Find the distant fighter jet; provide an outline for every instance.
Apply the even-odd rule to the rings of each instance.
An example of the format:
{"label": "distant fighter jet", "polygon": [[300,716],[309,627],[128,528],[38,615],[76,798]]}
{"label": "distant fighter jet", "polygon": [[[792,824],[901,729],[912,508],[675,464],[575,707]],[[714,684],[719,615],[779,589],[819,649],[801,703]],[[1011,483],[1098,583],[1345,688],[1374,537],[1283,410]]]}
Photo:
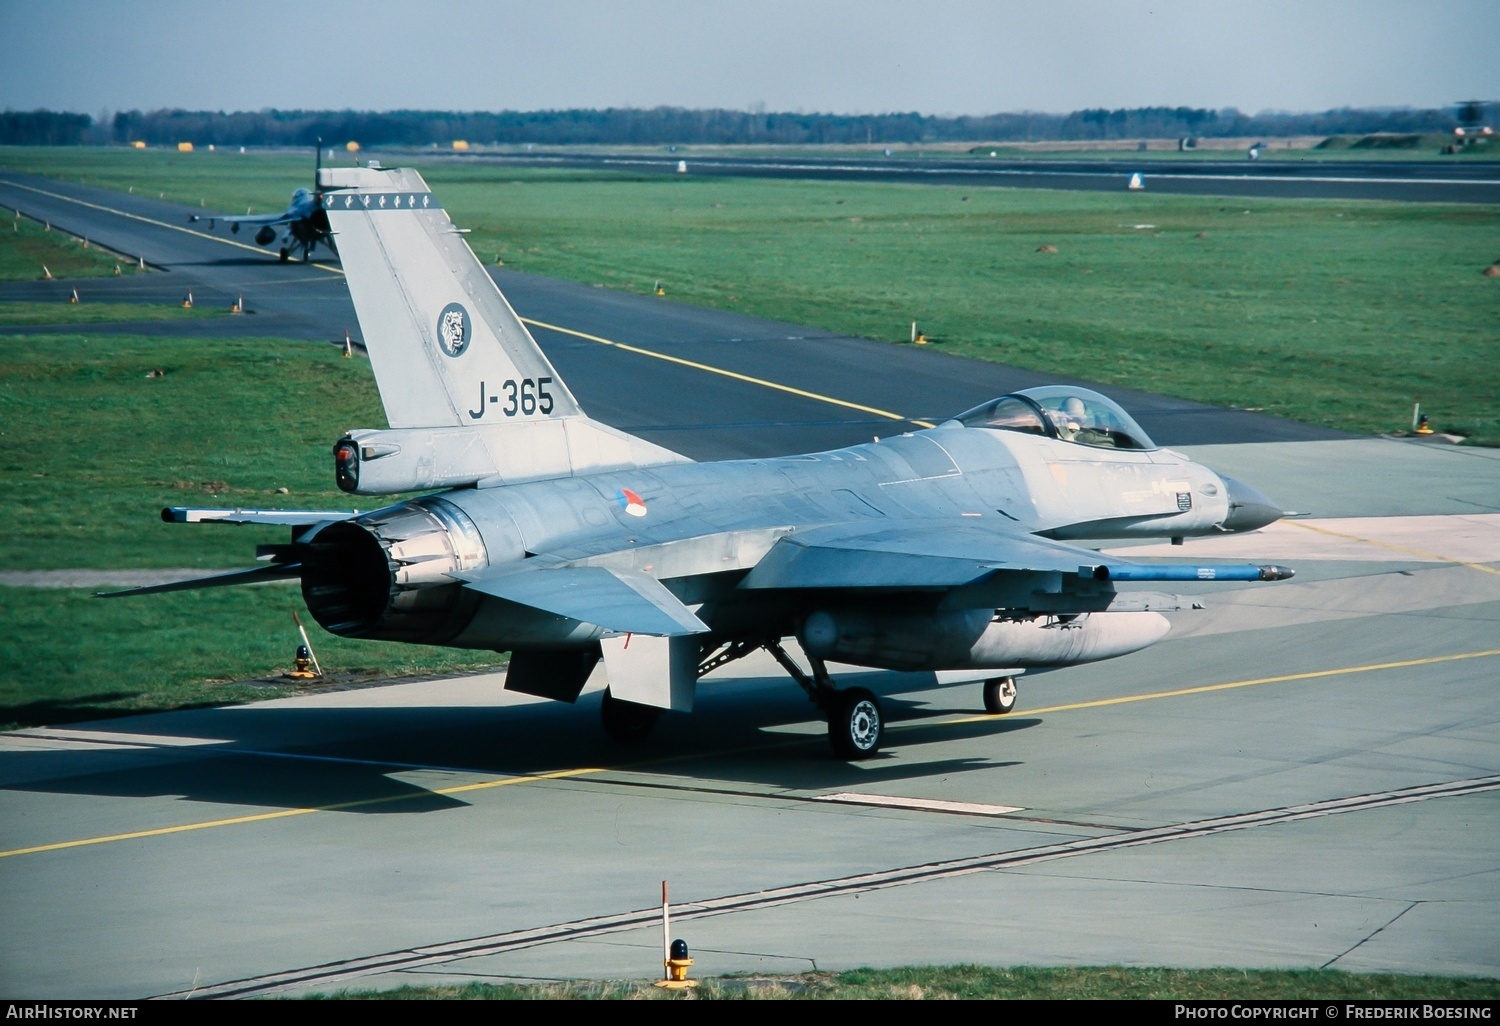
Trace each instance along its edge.
{"label": "distant fighter jet", "polygon": [[326,630],[344,636],[511,652],[506,688],[571,703],[602,659],[609,684],[601,702],[604,729],[619,741],[644,738],[662,711],[689,712],[700,676],[761,648],[769,652],[826,715],[834,752],[853,760],[874,755],[884,736],[880,701],[866,688],[836,688],[825,662],[938,674],[941,682],[982,681],[985,708],[1003,714],[1016,704],[1015,677],[1028,669],[1066,666],[1128,654],[1158,641],[1170,626],[1160,612],[1189,604],[1175,595],[1116,589],[1116,581],[1281,580],[1292,572],[1277,566],[1138,564],[1068,544],[1068,539],[1179,537],[1255,530],[1283,514],[1257,491],[1154,444],[1125,411],[1103,395],[1070,386],[1031,388],[984,404],[935,427],[834,451],[794,457],[699,463],[588,418],[415,170],[323,169],[318,181],[391,427],[349,432],[333,446],[338,486],[360,496],[443,489],[371,512],[169,508],[166,521],[288,525],[291,542],[263,550],[264,567],[118,594],[299,578],[307,609]]}
{"label": "distant fighter jet", "polygon": [[314,189],[298,188],[294,191],[289,207],[280,214],[233,216],[229,215],[191,215],[189,222],[208,221],[211,228],[219,219],[228,222],[232,232],[238,233],[242,225],[259,227],[253,239],[258,245],[269,246],[281,235],[279,255],[281,261],[286,263],[300,247],[300,260],[307,262],[316,246],[321,242],[332,252],[336,252],[317,179],[321,172],[321,140],[318,146]]}

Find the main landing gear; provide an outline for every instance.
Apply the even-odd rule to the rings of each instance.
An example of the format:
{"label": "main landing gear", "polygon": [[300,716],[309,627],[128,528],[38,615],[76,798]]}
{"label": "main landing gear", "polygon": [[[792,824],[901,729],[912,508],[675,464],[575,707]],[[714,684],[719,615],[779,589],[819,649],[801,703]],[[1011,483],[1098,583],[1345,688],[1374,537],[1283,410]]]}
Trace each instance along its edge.
{"label": "main landing gear", "polygon": [[778,642],[769,642],[763,646],[807,693],[828,718],[828,735],[831,747],[838,757],[849,760],[867,759],[877,754],[883,737],[883,716],[877,697],[865,688],[838,689],[833,683],[822,660],[808,656],[813,671],[811,677],[789,656]]}
{"label": "main landing gear", "polygon": [[606,735],[615,742],[625,744],[637,743],[644,740],[649,735],[662,712],[657,708],[617,699],[607,688],[602,696],[601,711],[601,721]]}

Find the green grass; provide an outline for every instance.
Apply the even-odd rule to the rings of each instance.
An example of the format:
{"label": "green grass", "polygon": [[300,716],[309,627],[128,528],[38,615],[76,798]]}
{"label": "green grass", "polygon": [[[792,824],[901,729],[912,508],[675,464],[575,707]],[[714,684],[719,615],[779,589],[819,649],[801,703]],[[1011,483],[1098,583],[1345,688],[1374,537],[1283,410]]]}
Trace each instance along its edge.
{"label": "green grass", "polygon": [[[286,542],[286,529],[164,524],[157,513],[165,505],[270,506],[343,509],[383,504],[339,493],[332,483],[331,446],[344,426],[385,425],[368,361],[343,359],[337,349],[283,341],[152,340],[126,336],[99,341],[58,334],[39,347],[34,337],[0,336],[0,515],[9,526],[0,547],[3,569],[252,567],[256,543]],[[225,684],[288,670],[297,639],[289,612],[304,608],[295,587],[266,585],[102,601],[83,591],[0,586],[0,729],[268,697],[277,691]],[[499,662],[493,653],[350,641],[316,632],[313,643],[327,672],[391,675],[460,669]]]}
{"label": "green grass", "polygon": [[342,639],[313,629],[294,584],[194,591],[104,600],[85,590],[0,587],[0,719],[0,730],[147,712],[248,701],[296,693],[296,688],[232,683],[287,672],[300,639],[290,614],[297,610],[308,625],[320,664],[327,674],[382,677],[455,671],[500,663],[494,653]]}
{"label": "green grass", "polygon": [[1500,996],[1500,980],[1488,978],[1346,973],[1326,970],[1144,969],[1117,967],[1054,968],[955,966],[852,971],[769,978],[758,977],[705,979],[695,991],[667,991],[639,981],[584,982],[530,985],[493,985],[479,983],[402,988],[385,991],[343,991],[327,996],[346,999],[446,1000],[679,1000],[750,999],[896,1000],[982,999],[1215,1001],[1220,1000],[1318,1000],[1388,1001],[1396,1000],[1492,1001]]}
{"label": "green grass", "polygon": [[[905,340],[915,319],[943,351],[1274,414],[1356,432],[1402,430],[1419,399],[1437,427],[1500,442],[1500,280],[1480,273],[1499,257],[1500,209],[1493,206],[1233,199],[1122,192],[1103,193],[655,176],[516,170],[445,159],[423,170],[483,261],[644,294],[663,281],[669,300],[730,309],[875,339]],[[310,172],[304,155],[12,149],[0,151],[0,164],[124,190],[130,188],[216,209],[277,209]]]}
{"label": "green grass", "polygon": [[659,279],[671,298],[878,339],[904,340],[914,319],[944,351],[1230,406],[1247,407],[1358,433],[1400,429],[1419,399],[1439,427],[1500,439],[1500,281],[1480,272],[1500,255],[1494,241],[1500,212],[1491,207],[1240,200],[1178,196],[710,179],[611,180],[597,177],[517,176],[442,168],[441,195],[484,261],[644,293]]}
{"label": "green grass", "polygon": [[180,305],[107,302],[95,303],[86,299],[87,291],[82,290],[79,302],[0,301],[0,329],[25,326],[111,323],[141,321],[193,319],[226,315],[229,311],[210,309],[199,306],[184,308]]}
{"label": "green grass", "polygon": [[52,335],[40,346],[34,336],[0,336],[0,511],[8,528],[0,542],[0,565],[9,570],[61,568],[228,567],[252,565],[255,544],[286,541],[285,529],[166,524],[157,515],[164,505],[190,505],[348,509],[384,505],[383,500],[345,495],[333,483],[331,447],[345,428],[386,425],[368,361],[343,358],[336,347],[275,340],[148,339],[128,336],[92,340],[76,335]]}
{"label": "green grass", "polygon": [[[137,264],[60,231],[25,217],[0,218],[0,280],[44,280],[49,270],[53,278],[87,278],[138,273]],[[0,154],[0,165],[4,165],[4,157]]]}

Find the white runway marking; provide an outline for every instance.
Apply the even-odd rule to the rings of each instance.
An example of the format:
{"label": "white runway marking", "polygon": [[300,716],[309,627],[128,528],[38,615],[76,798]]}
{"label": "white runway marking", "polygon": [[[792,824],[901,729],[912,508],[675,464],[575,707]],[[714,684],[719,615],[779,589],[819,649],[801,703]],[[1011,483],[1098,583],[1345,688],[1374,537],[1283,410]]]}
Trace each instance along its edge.
{"label": "white runway marking", "polygon": [[1023,811],[1022,807],[1005,806],[868,794],[842,792],[828,795],[815,796],[812,800],[846,804],[874,806],[971,815],[997,816]]}

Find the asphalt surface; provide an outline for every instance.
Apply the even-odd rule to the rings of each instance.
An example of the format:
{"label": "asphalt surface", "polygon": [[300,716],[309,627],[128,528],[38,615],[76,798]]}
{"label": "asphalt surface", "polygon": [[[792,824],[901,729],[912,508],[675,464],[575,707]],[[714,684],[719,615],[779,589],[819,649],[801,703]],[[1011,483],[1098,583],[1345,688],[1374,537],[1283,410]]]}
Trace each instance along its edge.
{"label": "asphalt surface", "polygon": [[464,155],[457,161],[650,173],[994,187],[1121,191],[1134,187],[1169,193],[1255,197],[1383,200],[1456,203],[1500,203],[1500,162],[1457,159],[1450,161],[1330,161],[1163,159],[1144,154],[1140,160],[1008,160],[979,157],[963,160],[844,159],[698,156],[685,152],[654,157],[599,154]]}
{"label": "asphalt surface", "polygon": [[[1333,435],[1266,418],[1135,394],[1125,399],[1156,436],[1314,516],[1243,538],[1190,542],[1176,554],[1209,558],[1231,542],[1299,570],[1295,581],[1264,585],[1191,584],[1207,608],[1177,613],[1168,639],[1128,658],[1022,678],[1020,706],[1007,717],[982,716],[977,686],[935,687],[930,675],[837,671],[881,693],[891,727],[881,757],[855,765],[833,760],[814,710],[767,659],[743,660],[704,680],[693,715],[666,717],[644,748],[614,748],[597,727],[600,679],[572,707],[506,694],[491,674],[0,734],[0,996],[17,997],[247,996],[452,980],[645,979],[661,973],[660,882],[670,881],[674,934],[690,944],[696,976],[945,963],[1306,967],[1406,973],[1500,975],[1500,491],[1500,452]],[[1021,372],[507,273],[499,279],[522,316],[714,367],[709,371],[550,330],[538,336],[592,414],[690,452],[731,455],[810,449],[905,427],[1016,387]],[[82,232],[170,270],[87,288],[203,290],[219,303],[242,293],[255,314],[192,324],[183,330],[341,339],[348,301],[335,274],[257,257],[175,230],[92,210]],[[722,370],[824,394],[817,400],[723,374]],[[0,203],[31,203],[36,193],[1,186]],[[135,215],[169,220],[147,203]]]}

